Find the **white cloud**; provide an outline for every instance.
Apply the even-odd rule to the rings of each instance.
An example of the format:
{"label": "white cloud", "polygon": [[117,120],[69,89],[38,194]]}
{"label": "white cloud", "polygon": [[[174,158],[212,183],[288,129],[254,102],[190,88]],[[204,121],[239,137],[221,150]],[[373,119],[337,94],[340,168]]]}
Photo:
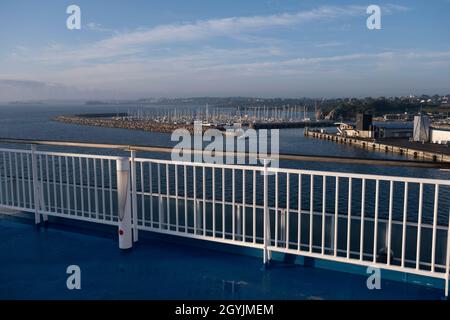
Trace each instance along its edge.
{"label": "white cloud", "polygon": [[[65,46],[49,47],[39,51],[32,56],[26,55],[20,56],[21,52],[14,53],[16,57],[21,57],[25,60],[29,60],[54,64],[60,63],[69,64],[88,62],[95,59],[112,58],[118,58],[128,55],[133,55],[144,52],[150,46],[156,47],[173,43],[193,43],[219,37],[232,37],[242,40],[246,38],[256,40],[254,33],[273,28],[286,27],[309,22],[331,19],[337,19],[352,16],[365,15],[365,8],[361,6],[347,6],[343,7],[331,6],[324,6],[316,9],[294,13],[285,13],[273,15],[261,16],[233,17],[205,20],[200,20],[192,23],[159,25],[148,29],[116,34],[108,38],[92,43],[75,47]],[[91,30],[107,30],[100,25],[92,22],[86,25]]]}
{"label": "white cloud", "polygon": [[109,32],[114,32],[114,30],[109,28],[104,27],[102,24],[93,22],[90,22],[83,26],[89,30],[97,32],[106,32],[111,33]]}

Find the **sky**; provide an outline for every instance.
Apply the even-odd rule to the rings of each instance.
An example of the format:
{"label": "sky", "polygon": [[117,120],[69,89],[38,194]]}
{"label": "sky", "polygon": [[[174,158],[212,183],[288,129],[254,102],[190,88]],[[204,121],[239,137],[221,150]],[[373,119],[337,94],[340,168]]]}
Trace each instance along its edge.
{"label": "sky", "polygon": [[[237,96],[293,98],[297,97],[326,98],[337,97],[396,96],[414,94],[450,94],[450,0],[371,1],[271,0],[145,0],[120,1],[116,0],[44,0],[38,1],[0,0],[0,101],[58,99],[131,99],[153,97]],[[70,30],[66,27],[67,7],[74,4],[81,8],[81,30]],[[369,16],[366,11],[371,3],[381,7],[381,30],[369,30],[365,22]]]}

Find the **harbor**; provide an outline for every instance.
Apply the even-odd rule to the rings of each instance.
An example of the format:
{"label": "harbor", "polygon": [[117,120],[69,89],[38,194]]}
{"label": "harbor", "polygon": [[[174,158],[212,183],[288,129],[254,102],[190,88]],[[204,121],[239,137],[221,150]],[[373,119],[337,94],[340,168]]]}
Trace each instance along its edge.
{"label": "harbor", "polygon": [[145,131],[152,132],[171,133],[177,129],[184,129],[194,132],[194,123],[202,123],[202,130],[213,129],[224,131],[229,128],[275,129],[317,127],[326,127],[332,125],[334,121],[320,119],[321,111],[315,108],[314,117],[307,107],[289,106],[284,106],[277,108],[256,107],[252,108],[241,108],[237,106],[232,108],[210,108],[207,104],[205,107],[183,108],[174,108],[167,110],[156,110],[148,108],[140,108],[130,109],[126,112],[106,113],[88,113],[69,115],[57,115],[53,120],[65,123]]}

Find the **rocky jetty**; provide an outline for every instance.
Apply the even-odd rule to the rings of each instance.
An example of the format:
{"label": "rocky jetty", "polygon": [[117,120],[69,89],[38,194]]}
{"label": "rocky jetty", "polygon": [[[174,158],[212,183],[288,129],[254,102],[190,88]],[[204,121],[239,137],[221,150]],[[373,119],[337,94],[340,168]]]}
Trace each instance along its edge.
{"label": "rocky jetty", "polygon": [[[54,118],[54,120],[65,123],[95,126],[114,128],[119,128],[133,130],[137,130],[154,132],[171,133],[177,129],[186,129],[193,134],[194,128],[193,124],[165,123],[155,121],[150,119],[151,120],[138,119],[140,120],[117,118],[112,117],[108,118],[90,117],[87,115],[62,115]],[[203,128],[204,131],[212,127],[206,127]],[[223,129],[218,127],[215,129]]]}

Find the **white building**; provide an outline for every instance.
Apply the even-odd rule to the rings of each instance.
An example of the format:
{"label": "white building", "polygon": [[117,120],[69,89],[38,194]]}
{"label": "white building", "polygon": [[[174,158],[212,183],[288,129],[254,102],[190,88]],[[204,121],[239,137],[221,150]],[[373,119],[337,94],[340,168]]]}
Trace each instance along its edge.
{"label": "white building", "polygon": [[445,144],[450,143],[450,127],[446,128],[440,127],[431,127],[430,130],[430,142],[440,144]]}

